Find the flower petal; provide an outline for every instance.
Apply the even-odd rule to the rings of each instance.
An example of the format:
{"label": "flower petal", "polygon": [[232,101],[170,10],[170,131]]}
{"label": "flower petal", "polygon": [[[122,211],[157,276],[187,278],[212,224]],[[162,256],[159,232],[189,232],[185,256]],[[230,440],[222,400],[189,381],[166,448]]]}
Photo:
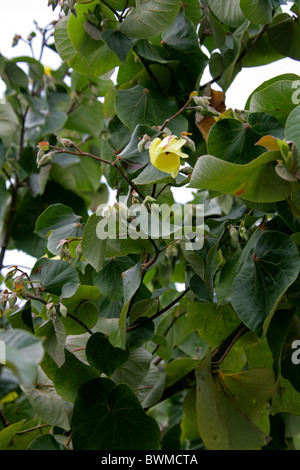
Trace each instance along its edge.
{"label": "flower petal", "polygon": [[173,175],[177,176],[180,166],[180,159],[178,155],[173,153],[160,153],[157,157],[154,163],[150,162],[157,168],[162,171],[170,174],[174,177]]}
{"label": "flower petal", "polygon": [[151,163],[155,166],[154,164],[159,154],[160,153],[156,151],[158,146],[161,142],[161,139],[157,137],[151,143],[149,148],[150,158]]}

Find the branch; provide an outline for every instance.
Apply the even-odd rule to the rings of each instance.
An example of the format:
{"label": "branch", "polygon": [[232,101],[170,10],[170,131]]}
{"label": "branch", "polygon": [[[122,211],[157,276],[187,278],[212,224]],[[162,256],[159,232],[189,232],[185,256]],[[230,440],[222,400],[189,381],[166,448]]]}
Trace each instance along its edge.
{"label": "branch", "polygon": [[184,111],[187,106],[191,103],[192,99],[193,98],[189,98],[188,100],[182,108],[172,116],[164,121],[163,125],[161,126],[159,130],[161,131],[166,127],[169,122],[175,118]]}
{"label": "branch", "polygon": [[[212,365],[216,365],[222,362],[236,342],[247,332],[249,331],[248,327],[242,323],[222,342],[222,343],[219,347],[214,350],[212,354]],[[194,370],[187,374],[181,379],[170,387],[166,388],[160,400],[163,401],[177,393],[182,391],[193,384],[195,380]]]}
{"label": "branch", "polygon": [[175,299],[172,302],[152,316],[153,317],[146,318],[143,322],[132,325],[127,328],[126,332],[129,332],[134,330],[154,320],[160,316],[171,308],[185,296],[190,290],[189,286]]}

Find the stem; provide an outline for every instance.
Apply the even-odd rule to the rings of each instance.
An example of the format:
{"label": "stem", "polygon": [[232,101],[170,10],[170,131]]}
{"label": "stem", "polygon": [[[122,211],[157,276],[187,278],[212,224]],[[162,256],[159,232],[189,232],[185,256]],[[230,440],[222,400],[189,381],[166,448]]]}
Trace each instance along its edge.
{"label": "stem", "polygon": [[143,199],[145,199],[143,195],[140,191],[130,180],[127,176],[121,169],[117,163],[120,158],[118,158],[113,162],[110,161],[97,156],[87,152],[83,152],[78,146],[73,143],[72,144],[76,151],[73,151],[55,146],[49,145],[50,148],[55,150],[55,153],[64,153],[79,156],[86,156],[111,166],[115,168],[122,177],[134,191],[136,191],[139,196]]}
{"label": "stem", "polygon": [[0,418],[2,422],[4,427],[10,426],[9,425],[9,423],[6,418],[1,409],[0,411]]}
{"label": "stem", "polygon": [[107,2],[105,1],[107,0],[100,0],[101,2],[102,3],[114,13],[114,14],[118,19],[119,21],[120,17],[120,16],[118,12]]}
{"label": "stem", "polygon": [[220,364],[225,358],[230,351],[231,349],[238,340],[241,337],[247,332],[249,331],[248,327],[242,323],[223,341],[223,342],[220,346],[215,349],[212,354],[212,364],[215,365]]}
{"label": "stem", "polygon": [[89,335],[93,335],[93,331],[86,326],[83,322],[73,315],[69,313],[67,313],[67,316],[71,318],[79,324],[85,329],[87,329],[85,330],[91,334]]}
{"label": "stem", "polygon": [[136,324],[128,327],[126,331],[127,332],[133,331],[134,330],[142,326],[143,326],[149,322],[154,320],[160,316],[171,308],[185,296],[190,290],[189,286],[175,299],[169,304],[167,306],[160,310],[155,314],[151,317],[145,319],[145,321]]}
{"label": "stem", "polygon": [[[212,365],[216,365],[223,361],[233,346],[249,329],[242,322],[223,342],[218,348],[216,348],[212,354]],[[189,387],[195,380],[195,375],[193,370],[184,377],[165,390],[160,400],[160,402]]]}
{"label": "stem", "polygon": [[164,121],[163,125],[161,126],[160,131],[161,131],[166,127],[169,122],[175,118],[184,111],[187,106],[191,103],[192,99],[193,98],[189,98],[189,99],[181,109],[172,116]]}

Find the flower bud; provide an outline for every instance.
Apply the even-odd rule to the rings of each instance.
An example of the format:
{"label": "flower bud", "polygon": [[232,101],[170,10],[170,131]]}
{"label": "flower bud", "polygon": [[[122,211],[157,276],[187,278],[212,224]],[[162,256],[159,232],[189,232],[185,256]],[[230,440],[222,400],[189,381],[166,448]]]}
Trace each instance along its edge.
{"label": "flower bud", "polygon": [[15,304],[17,300],[17,295],[14,291],[9,297],[8,299],[9,307],[12,308]]}
{"label": "flower bud", "polygon": [[48,151],[50,147],[49,146],[49,142],[47,141],[41,141],[43,142],[39,142],[37,146],[38,149],[44,151],[44,152]]}
{"label": "flower bud", "polygon": [[42,167],[49,165],[52,161],[55,154],[54,152],[50,152],[42,156],[38,162],[38,166],[39,168]]}
{"label": "flower bud", "polygon": [[67,307],[61,303],[59,305],[59,311],[64,318],[66,318],[67,314]]}
{"label": "flower bud", "polygon": [[230,232],[230,237],[231,237],[233,241],[238,242],[239,240],[239,235],[237,230],[232,224],[230,227],[229,234]]}
{"label": "flower bud", "polygon": [[57,141],[63,145],[63,147],[71,147],[73,146],[73,142],[69,139],[68,138],[64,138],[57,136]]}
{"label": "flower bud", "polygon": [[15,269],[13,270],[8,272],[5,277],[4,280],[4,282],[7,282],[9,280],[15,275],[16,271]]}

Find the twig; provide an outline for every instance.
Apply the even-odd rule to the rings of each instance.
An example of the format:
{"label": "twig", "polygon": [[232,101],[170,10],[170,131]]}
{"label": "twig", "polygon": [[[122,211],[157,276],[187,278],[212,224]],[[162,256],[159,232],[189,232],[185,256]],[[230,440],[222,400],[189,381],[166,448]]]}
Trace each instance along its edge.
{"label": "twig", "polygon": [[187,106],[191,103],[192,99],[193,98],[189,98],[188,100],[181,109],[172,116],[164,121],[163,125],[160,127],[160,131],[161,131],[166,127],[169,122],[175,118],[184,111]]}
{"label": "twig", "polygon": [[134,330],[142,326],[143,326],[149,322],[154,320],[160,316],[171,308],[185,296],[190,290],[189,286],[175,299],[172,302],[152,316],[153,317],[146,318],[143,322],[132,325],[127,328],[126,332],[129,332]]}

